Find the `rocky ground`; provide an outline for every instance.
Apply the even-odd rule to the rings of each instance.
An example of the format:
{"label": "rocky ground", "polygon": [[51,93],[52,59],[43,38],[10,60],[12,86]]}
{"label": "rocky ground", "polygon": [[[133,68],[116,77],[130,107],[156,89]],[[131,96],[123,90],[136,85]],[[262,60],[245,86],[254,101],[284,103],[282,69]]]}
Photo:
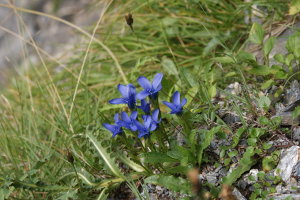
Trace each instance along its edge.
{"label": "rocky ground", "polygon": [[[2,48],[0,48],[0,68],[2,72],[0,74],[0,84],[6,83],[7,75],[5,71],[13,69],[18,72],[21,66],[23,67],[38,60],[37,52],[29,45],[24,41],[29,41],[31,36],[40,48],[44,50],[51,55],[59,59],[66,55],[69,51],[66,50],[73,48],[83,36],[70,27],[66,25],[49,18],[38,15],[30,14],[20,11],[16,13],[13,9],[2,6],[0,6],[0,43]],[[93,0],[88,1],[84,0],[26,0],[19,1],[0,0],[0,4],[15,6],[32,10],[53,15],[60,18],[68,21],[82,28],[86,29],[96,21],[100,15],[103,5],[97,1]]]}

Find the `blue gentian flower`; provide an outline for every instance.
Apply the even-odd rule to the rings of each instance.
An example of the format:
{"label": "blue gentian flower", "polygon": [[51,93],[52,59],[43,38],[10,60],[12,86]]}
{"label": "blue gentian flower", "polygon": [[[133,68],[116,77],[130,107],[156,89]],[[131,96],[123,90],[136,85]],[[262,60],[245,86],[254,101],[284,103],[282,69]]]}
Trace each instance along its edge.
{"label": "blue gentian flower", "polygon": [[119,84],[118,87],[119,92],[122,94],[122,98],[118,98],[110,100],[109,103],[112,104],[127,104],[130,109],[135,109],[136,105],[136,90],[133,84],[123,85]]}
{"label": "blue gentian flower", "polygon": [[120,123],[119,116],[118,112],[116,115],[115,113],[114,119],[115,121],[115,125],[104,123],[103,122],[103,126],[113,134],[112,137],[114,138],[116,135],[124,133],[123,132],[122,127]]}
{"label": "blue gentian flower", "polygon": [[152,122],[158,124],[161,122],[161,119],[158,119],[159,115],[159,111],[160,113],[159,109],[155,109],[152,113],[152,117],[151,115],[152,119]]}
{"label": "blue gentian flower", "polygon": [[141,102],[141,106],[138,106],[136,107],[142,110],[143,110],[144,113],[148,115],[149,113],[150,115],[150,105],[147,101],[146,99],[142,99]]}
{"label": "blue gentian flower", "polygon": [[144,122],[142,125],[140,122],[136,121],[136,125],[139,133],[138,138],[145,137],[143,138],[148,138],[146,137],[150,136],[150,132],[156,130],[157,126],[157,124],[155,123],[153,123],[152,117],[149,115],[144,115],[143,118]]}
{"label": "blue gentian flower", "polygon": [[120,125],[132,131],[137,131],[136,120],[138,113],[139,112],[135,111],[131,113],[130,118],[125,111],[121,113],[122,121],[120,121]]}
{"label": "blue gentian flower", "polygon": [[177,91],[173,94],[172,99],[173,103],[168,102],[164,101],[162,102],[171,109],[170,115],[171,114],[176,114],[180,115],[181,114],[183,110],[183,106],[187,103],[187,99],[185,98],[181,101],[180,97],[180,93]]}
{"label": "blue gentian flower", "polygon": [[154,77],[154,78],[151,85],[150,81],[146,78],[147,77],[141,76],[137,79],[138,83],[142,86],[144,90],[139,93],[138,93],[136,97],[141,100],[146,98],[148,96],[152,99],[156,99],[159,91],[162,89],[161,81],[163,77],[163,74],[161,73],[157,73]]}

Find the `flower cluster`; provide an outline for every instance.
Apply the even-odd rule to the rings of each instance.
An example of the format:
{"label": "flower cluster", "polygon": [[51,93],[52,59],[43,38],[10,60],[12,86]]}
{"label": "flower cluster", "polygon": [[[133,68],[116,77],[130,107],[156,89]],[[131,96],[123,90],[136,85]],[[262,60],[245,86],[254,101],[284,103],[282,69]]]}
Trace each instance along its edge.
{"label": "flower cluster", "polygon": [[[110,104],[127,104],[128,108],[132,111],[130,117],[126,112],[122,112],[121,115],[115,114],[114,121],[115,119],[115,124],[111,125],[111,124],[104,123],[103,126],[111,132],[113,137],[124,132],[123,129],[124,128],[134,132],[138,131],[138,138],[144,137],[145,138],[149,137],[151,132],[155,131],[159,126],[161,119],[159,119],[160,113],[159,107],[151,112],[151,108],[150,104],[147,100],[147,97],[149,97],[150,102],[157,101],[159,92],[162,88],[161,82],[163,77],[163,73],[157,73],[154,77],[152,84],[145,76],[140,76],[137,81],[143,89],[140,93],[136,93],[136,87],[132,84],[125,85],[119,84],[117,88],[123,97],[114,99],[109,101]],[[181,115],[183,108],[187,101],[185,97],[181,102],[180,94],[177,90],[173,95],[172,99],[173,103],[164,101],[162,102],[171,109],[170,114],[174,114]],[[143,122],[138,121],[138,114],[137,109],[143,110],[144,114],[142,117]],[[140,105],[137,105],[137,100],[140,100]]]}

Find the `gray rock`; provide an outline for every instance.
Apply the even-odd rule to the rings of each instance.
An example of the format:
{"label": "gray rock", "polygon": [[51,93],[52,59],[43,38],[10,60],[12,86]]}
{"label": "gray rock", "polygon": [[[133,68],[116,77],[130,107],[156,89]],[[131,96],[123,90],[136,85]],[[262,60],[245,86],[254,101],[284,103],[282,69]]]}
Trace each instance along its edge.
{"label": "gray rock", "polygon": [[300,178],[300,162],[299,162],[294,166],[293,171],[293,176],[299,180]]}
{"label": "gray rock", "polygon": [[234,188],[233,193],[232,191],[233,195],[238,199],[236,200],[247,200],[240,192],[237,188]]}
{"label": "gray rock", "polygon": [[[285,101],[286,105],[289,105],[290,106],[299,100],[300,100],[300,89],[299,82],[296,80],[294,80],[291,84],[290,88],[289,89],[288,88],[286,92]],[[288,108],[286,109],[289,109],[285,111],[290,111],[294,109]]]}
{"label": "gray rock", "polygon": [[293,140],[295,140],[299,142],[300,142],[300,127],[294,127],[292,130],[292,136]]}
{"label": "gray rock", "polygon": [[[3,28],[0,28],[0,43],[3,48],[0,49],[0,67],[1,71],[11,69],[17,66],[27,67],[28,62],[38,62],[40,61],[34,48],[23,41],[20,38],[22,38],[26,41],[30,41],[30,35],[32,36],[38,46],[54,57],[59,58],[66,55],[67,50],[74,47],[74,45],[78,43],[83,36],[69,26],[52,19],[38,15],[29,14],[24,12],[19,12],[20,18],[15,14],[13,9],[2,7],[0,9],[1,26],[20,36],[21,37],[16,37]],[[96,22],[101,13],[104,3],[98,3],[94,0],[89,1],[83,0],[66,0],[62,1],[44,0],[23,0],[21,1],[12,1],[15,6],[50,14],[70,22],[82,28],[87,27]],[[0,73],[0,83],[4,84],[6,79],[5,74]],[[28,54],[24,60],[23,52],[24,48]],[[0,0],[0,3],[6,4],[10,1],[4,0]],[[60,4],[55,8],[55,2]],[[19,31],[18,26],[23,30],[23,32]],[[22,20],[24,21],[26,29],[24,28]]]}
{"label": "gray rock", "polygon": [[[299,146],[293,146],[289,148],[283,151],[282,151],[280,160],[276,170],[275,171],[275,175],[279,175],[282,179],[284,182],[288,183],[291,177],[294,166],[297,164],[299,157],[298,155],[299,151]],[[279,169],[279,173],[278,171]]]}

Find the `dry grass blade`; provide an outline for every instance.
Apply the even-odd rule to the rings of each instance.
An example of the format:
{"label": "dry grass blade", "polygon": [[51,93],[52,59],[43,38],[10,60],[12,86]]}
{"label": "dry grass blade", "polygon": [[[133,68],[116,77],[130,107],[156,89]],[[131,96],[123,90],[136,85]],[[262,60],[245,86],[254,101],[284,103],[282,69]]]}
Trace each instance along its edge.
{"label": "dry grass blade", "polygon": [[111,57],[115,63],[116,66],[123,80],[127,85],[128,82],[126,76],[118,60],[114,54],[103,42],[98,39],[94,37],[92,37],[92,35],[78,26],[65,20],[55,16],[41,12],[28,9],[24,8],[17,7],[12,5],[4,4],[0,4],[0,7],[3,7],[17,10],[23,12],[32,14],[37,15],[43,16],[57,21],[67,25],[73,28],[81,33],[91,39],[102,47]]}

